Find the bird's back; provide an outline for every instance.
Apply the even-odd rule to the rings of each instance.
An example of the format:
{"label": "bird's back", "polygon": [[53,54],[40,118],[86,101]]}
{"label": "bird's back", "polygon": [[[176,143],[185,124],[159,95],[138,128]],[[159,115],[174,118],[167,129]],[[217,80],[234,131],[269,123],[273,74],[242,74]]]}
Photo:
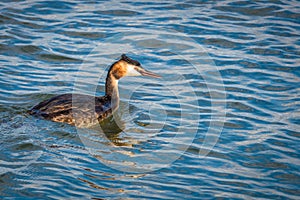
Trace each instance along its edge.
{"label": "bird's back", "polygon": [[112,114],[111,103],[110,98],[105,96],[103,97],[96,97],[88,95],[76,94],[63,94],[51,98],[40,103],[32,108],[28,113],[32,115],[40,116],[46,119],[58,122],[63,122],[81,127],[85,127],[93,125],[97,123]]}

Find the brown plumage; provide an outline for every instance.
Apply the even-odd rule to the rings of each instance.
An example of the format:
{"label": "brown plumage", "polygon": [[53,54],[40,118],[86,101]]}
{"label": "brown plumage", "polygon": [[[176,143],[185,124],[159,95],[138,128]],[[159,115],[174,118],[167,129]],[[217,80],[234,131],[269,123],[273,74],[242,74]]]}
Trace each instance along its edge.
{"label": "brown plumage", "polygon": [[66,123],[80,127],[87,127],[95,124],[99,122],[112,115],[112,113],[119,107],[119,103],[118,80],[125,76],[140,76],[138,75],[149,76],[159,78],[160,76],[146,70],[142,68],[139,62],[130,58],[123,54],[119,60],[112,64],[109,70],[106,78],[105,91],[105,95],[101,97],[96,97],[88,95],[78,94],[64,94],[53,97],[38,104],[28,111],[29,114],[45,118],[45,119],[50,120],[57,122],[62,122]]}

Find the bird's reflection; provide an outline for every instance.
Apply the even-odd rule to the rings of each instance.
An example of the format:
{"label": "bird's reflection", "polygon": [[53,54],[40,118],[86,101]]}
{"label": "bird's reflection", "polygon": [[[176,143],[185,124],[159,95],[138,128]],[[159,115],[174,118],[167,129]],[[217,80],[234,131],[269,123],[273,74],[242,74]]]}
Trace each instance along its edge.
{"label": "bird's reflection", "polygon": [[124,140],[120,135],[125,129],[126,127],[126,123],[117,112],[114,115],[100,122],[99,125],[92,127],[92,129],[96,130],[100,134],[104,134],[109,141],[114,145],[117,146],[132,147],[132,145],[128,140]]}
{"label": "bird's reflection", "polygon": [[[106,148],[110,146],[121,147],[132,147],[135,145],[141,144],[139,143],[145,140],[141,140],[135,137],[136,131],[138,131],[138,128],[132,128],[140,125],[136,123],[133,116],[137,116],[138,110],[134,105],[129,105],[121,101],[120,102],[120,108],[111,116],[102,121],[98,124],[89,128],[93,132],[90,132],[90,137],[85,137],[89,142],[88,143],[92,142],[92,141],[97,143],[90,144],[94,146],[92,147],[102,148],[100,142],[102,145],[106,145]],[[86,129],[82,135],[87,136],[88,130]],[[131,133],[135,136],[131,137]],[[114,149],[118,151],[121,149]]]}

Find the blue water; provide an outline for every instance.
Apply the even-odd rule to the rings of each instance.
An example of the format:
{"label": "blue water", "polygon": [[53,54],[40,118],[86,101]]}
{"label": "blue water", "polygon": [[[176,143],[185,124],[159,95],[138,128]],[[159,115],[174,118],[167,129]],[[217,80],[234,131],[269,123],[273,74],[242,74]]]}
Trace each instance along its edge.
{"label": "blue water", "polygon": [[[1,1],[0,6],[0,109],[0,194],[1,198],[40,199],[219,199],[300,199],[300,92],[300,55],[299,51],[300,9],[299,1],[165,1],[160,3],[153,1],[55,1],[33,0],[29,1]],[[29,116],[26,111],[39,102],[58,94],[69,93],[80,93],[94,95],[103,95],[106,70],[123,52],[140,61],[144,67],[162,75],[163,79],[155,79],[138,77],[122,79],[119,83],[121,100],[119,109],[115,116],[96,127],[82,129]]]}

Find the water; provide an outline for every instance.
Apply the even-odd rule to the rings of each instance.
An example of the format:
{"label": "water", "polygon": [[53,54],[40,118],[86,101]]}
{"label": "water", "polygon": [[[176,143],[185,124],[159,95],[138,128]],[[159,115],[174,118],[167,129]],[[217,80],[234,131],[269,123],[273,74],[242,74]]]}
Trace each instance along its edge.
{"label": "water", "polygon": [[[51,1],[9,1],[0,3],[0,21],[1,25],[0,62],[0,132],[1,136],[0,167],[0,197],[51,199],[77,198],[86,199],[214,199],[220,197],[235,199],[300,199],[299,146],[300,137],[299,68],[299,16],[300,7],[298,1],[166,1],[162,3],[150,1],[137,2],[127,1]],[[121,107],[113,120],[109,119],[99,127],[88,129],[78,129],[72,126],[43,120],[27,115],[26,110],[41,101],[58,94],[74,92],[79,93],[103,95],[105,70],[124,52],[141,62],[146,68],[162,75],[162,80],[137,77],[120,80]]]}

